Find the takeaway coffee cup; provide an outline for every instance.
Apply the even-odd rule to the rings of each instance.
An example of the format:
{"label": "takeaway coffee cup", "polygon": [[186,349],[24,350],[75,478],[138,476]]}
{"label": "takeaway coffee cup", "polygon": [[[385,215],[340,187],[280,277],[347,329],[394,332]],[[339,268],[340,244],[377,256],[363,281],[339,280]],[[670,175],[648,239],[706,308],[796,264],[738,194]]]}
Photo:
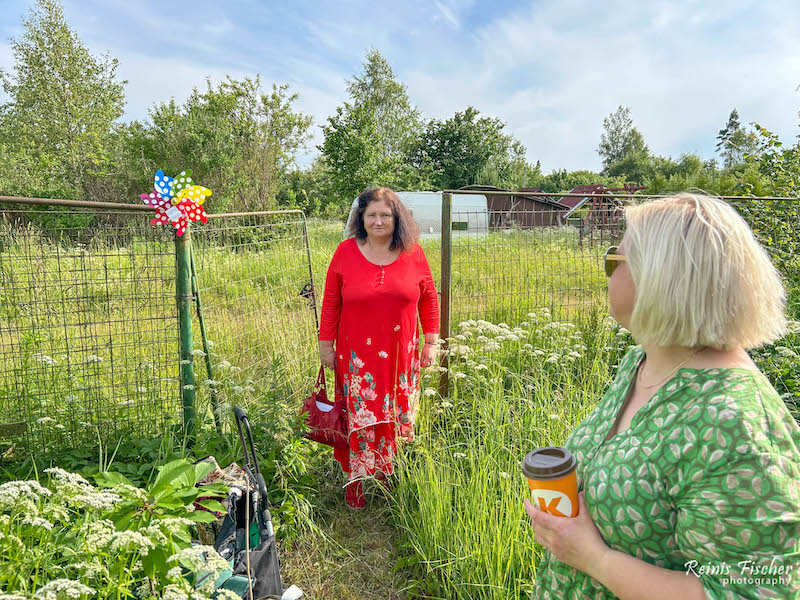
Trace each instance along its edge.
{"label": "takeaway coffee cup", "polygon": [[525,457],[522,469],[527,478],[533,501],[540,509],[556,516],[569,517],[577,516],[579,507],[576,472],[577,461],[573,455],[566,449],[562,447],[542,447],[529,452]]}

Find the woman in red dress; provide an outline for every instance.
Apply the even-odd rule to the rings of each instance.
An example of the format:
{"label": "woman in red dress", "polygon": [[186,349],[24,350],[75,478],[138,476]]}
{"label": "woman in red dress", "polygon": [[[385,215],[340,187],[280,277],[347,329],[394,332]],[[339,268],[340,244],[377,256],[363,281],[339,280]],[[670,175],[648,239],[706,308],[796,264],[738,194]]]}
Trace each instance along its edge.
{"label": "woman in red dress", "polygon": [[[386,487],[387,476],[392,474],[392,459],[397,449],[397,438],[410,441],[419,400],[419,368],[432,365],[436,356],[439,325],[438,297],[426,257],[418,243],[419,231],[409,211],[390,188],[366,189],[359,197],[348,231],[351,237],[337,246],[327,273],[319,338],[322,365],[335,370],[336,393],[346,399],[349,448],[334,449],[334,456],[348,477],[345,496],[349,507],[364,507],[362,480],[372,475]],[[420,356],[418,330],[421,321],[425,342]]]}

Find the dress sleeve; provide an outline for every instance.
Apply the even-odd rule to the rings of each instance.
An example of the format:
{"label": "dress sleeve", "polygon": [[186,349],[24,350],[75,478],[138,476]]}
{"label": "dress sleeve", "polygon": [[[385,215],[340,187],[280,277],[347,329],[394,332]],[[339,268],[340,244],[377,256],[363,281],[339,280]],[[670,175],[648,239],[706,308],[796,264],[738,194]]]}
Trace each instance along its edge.
{"label": "dress sleeve", "polygon": [[676,457],[675,468],[669,478],[667,491],[677,510],[675,533],[678,548],[686,559],[687,572],[699,576],[710,600],[754,600],[762,598],[796,598],[800,597],[800,431],[782,401],[766,382],[759,384],[755,377],[741,379],[689,409],[680,434],[671,436],[674,440],[669,450]]}
{"label": "dress sleeve", "polygon": [[321,318],[319,336],[318,340],[336,340],[338,333],[338,327],[341,313],[342,303],[342,297],[341,293],[342,287],[341,260],[341,244],[334,253],[326,275],[324,294],[321,312]]}
{"label": "dress sleeve", "polygon": [[422,276],[420,283],[420,294],[418,304],[418,310],[423,329],[423,333],[439,333],[439,312],[438,295],[428,262],[424,252],[421,247],[417,246],[419,261],[419,266]]}

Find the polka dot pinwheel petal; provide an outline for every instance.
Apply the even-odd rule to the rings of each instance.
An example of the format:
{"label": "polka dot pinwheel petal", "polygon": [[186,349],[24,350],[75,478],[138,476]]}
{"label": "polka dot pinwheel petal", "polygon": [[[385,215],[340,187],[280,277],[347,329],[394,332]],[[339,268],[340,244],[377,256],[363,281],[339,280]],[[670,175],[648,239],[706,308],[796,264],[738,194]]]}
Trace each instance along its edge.
{"label": "polka dot pinwheel petal", "polygon": [[199,204],[203,204],[207,197],[212,195],[212,191],[205,187],[198,185],[192,185],[192,186],[182,189],[178,195],[180,199],[188,198]]}
{"label": "polka dot pinwheel petal", "polygon": [[207,223],[207,217],[203,208],[198,204],[189,198],[185,198],[181,201],[180,208],[184,214],[185,214],[189,221],[202,221],[203,223]]}
{"label": "polka dot pinwheel petal", "polygon": [[182,191],[192,186],[193,183],[191,178],[192,172],[191,170],[184,170],[172,180],[172,195],[179,198]]}
{"label": "polka dot pinwheel petal", "polygon": [[141,194],[140,196],[144,203],[153,208],[165,207],[169,205],[169,200],[162,197],[158,191],[154,191],[149,194]]}
{"label": "polka dot pinwheel petal", "polygon": [[159,169],[155,174],[154,183],[155,190],[164,198],[167,199],[171,198],[172,194],[172,190],[173,178],[165,175],[163,171]]}

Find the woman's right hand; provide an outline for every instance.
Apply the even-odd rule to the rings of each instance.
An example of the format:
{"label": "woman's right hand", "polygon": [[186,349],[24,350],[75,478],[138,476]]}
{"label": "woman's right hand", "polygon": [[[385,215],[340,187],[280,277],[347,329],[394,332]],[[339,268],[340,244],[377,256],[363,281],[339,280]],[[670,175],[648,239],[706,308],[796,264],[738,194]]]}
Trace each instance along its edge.
{"label": "woman's right hand", "polygon": [[326,341],[320,340],[319,345],[320,359],[322,366],[331,369],[335,369],[335,352],[332,341]]}
{"label": "woman's right hand", "polygon": [[335,351],[332,350],[328,353],[321,352],[320,357],[321,355],[321,365],[329,369],[335,369]]}

